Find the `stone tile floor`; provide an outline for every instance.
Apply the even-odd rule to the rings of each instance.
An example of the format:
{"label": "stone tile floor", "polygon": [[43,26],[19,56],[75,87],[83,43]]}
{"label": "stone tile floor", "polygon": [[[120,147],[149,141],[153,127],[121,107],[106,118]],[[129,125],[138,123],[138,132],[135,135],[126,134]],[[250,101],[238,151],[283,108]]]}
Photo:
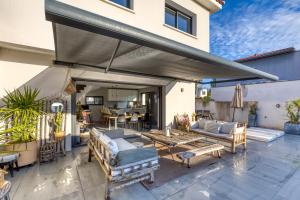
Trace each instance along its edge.
{"label": "stone tile floor", "polygon": [[[249,141],[247,151],[234,154],[226,154],[214,164],[200,170],[196,172],[179,177],[159,187],[149,191],[140,184],[133,185],[124,189],[118,190],[112,193],[112,199],[129,200],[160,200],[164,199],[175,200],[211,199],[216,200],[234,199],[239,200],[249,199],[254,200],[258,199],[265,200],[271,199],[278,200],[296,200],[300,199],[300,136],[287,135],[269,144],[259,142]],[[75,148],[72,153],[68,153],[66,157],[61,157],[51,163],[22,168],[19,172],[16,172],[14,178],[10,178],[13,184],[11,194],[12,200],[58,199],[71,200],[94,199],[103,199],[104,186],[103,173],[95,160],[91,163],[87,163],[87,147]]]}

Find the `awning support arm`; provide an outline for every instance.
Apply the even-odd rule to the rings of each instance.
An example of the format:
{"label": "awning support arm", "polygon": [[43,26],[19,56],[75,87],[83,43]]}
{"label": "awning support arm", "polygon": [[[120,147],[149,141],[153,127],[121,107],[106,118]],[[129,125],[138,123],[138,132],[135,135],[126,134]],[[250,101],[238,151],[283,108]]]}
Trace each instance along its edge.
{"label": "awning support arm", "polygon": [[117,46],[116,47],[112,55],[109,63],[105,71],[105,73],[109,73],[108,72],[110,68],[117,53],[120,46],[122,40],[118,40]]}

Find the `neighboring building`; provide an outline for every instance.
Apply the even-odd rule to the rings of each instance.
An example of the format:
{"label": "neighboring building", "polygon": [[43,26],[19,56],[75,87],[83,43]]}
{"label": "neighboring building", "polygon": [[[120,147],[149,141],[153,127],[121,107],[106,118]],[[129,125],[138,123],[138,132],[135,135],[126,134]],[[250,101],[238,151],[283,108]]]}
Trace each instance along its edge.
{"label": "neighboring building", "polygon": [[[282,49],[274,51],[261,54],[257,54],[248,57],[235,60],[237,62],[262,71],[273,74],[279,77],[279,81],[289,81],[300,80],[300,51],[296,51],[294,47],[289,47],[291,48]],[[233,86],[238,83],[245,84],[254,84],[261,83],[270,82],[269,80],[261,79],[255,79],[253,80],[233,81],[221,83],[216,83],[215,86],[218,87],[229,86]]]}
{"label": "neighboring building", "polygon": [[211,107],[213,112],[217,113],[218,118],[225,120],[230,120],[233,111],[230,107],[230,102],[232,98],[235,85],[239,83],[243,86],[244,93],[244,97],[246,108],[238,111],[237,118],[241,121],[247,121],[248,110],[247,105],[248,102],[258,102],[258,125],[262,127],[282,129],[284,124],[287,120],[286,109],[286,103],[291,100],[300,98],[300,51],[297,51],[293,48],[289,48],[255,55],[237,60],[239,62],[253,68],[277,75],[279,78],[279,82],[273,82],[263,79],[244,80],[224,82],[215,83],[216,87],[212,88],[212,97],[215,101]]}
{"label": "neighboring building", "polygon": [[[144,98],[150,98],[156,104],[151,106],[157,116],[157,127],[162,128],[172,125],[174,116],[178,113],[187,113],[191,115],[195,110],[195,81],[205,77],[216,77],[220,78],[233,77],[258,76],[275,80],[277,77],[242,65],[213,56],[207,53],[209,49],[209,16],[222,8],[223,1],[219,0],[91,0],[62,0],[58,1],[48,0],[29,0],[25,1],[13,0],[1,0],[0,8],[0,98],[5,95],[5,91],[20,88],[25,84],[41,90],[40,96],[51,98],[63,98],[68,101],[67,136],[73,136],[76,131],[76,104],[78,100],[88,101],[97,113],[99,109],[98,104],[111,100],[118,108],[120,101],[139,101],[144,102]],[[64,89],[71,79],[78,87],[77,93],[70,95],[64,94]],[[67,146],[70,151],[70,139],[67,139]],[[136,98],[129,90],[136,90]],[[152,96],[146,97],[149,92]],[[216,67],[221,64],[221,68]]]}

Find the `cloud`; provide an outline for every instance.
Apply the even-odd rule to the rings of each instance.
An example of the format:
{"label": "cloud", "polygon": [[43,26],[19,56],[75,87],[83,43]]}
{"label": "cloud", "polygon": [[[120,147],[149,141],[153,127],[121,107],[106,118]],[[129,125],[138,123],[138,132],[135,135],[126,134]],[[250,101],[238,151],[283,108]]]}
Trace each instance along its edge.
{"label": "cloud", "polygon": [[[280,0],[276,1],[270,0],[253,0],[251,1],[240,1],[240,3],[235,4],[233,8],[229,9],[230,5],[227,5],[228,11],[226,9],[215,14],[211,18],[211,53],[233,60],[255,54],[289,47],[300,48],[300,0]],[[225,3],[230,4],[231,0]]]}

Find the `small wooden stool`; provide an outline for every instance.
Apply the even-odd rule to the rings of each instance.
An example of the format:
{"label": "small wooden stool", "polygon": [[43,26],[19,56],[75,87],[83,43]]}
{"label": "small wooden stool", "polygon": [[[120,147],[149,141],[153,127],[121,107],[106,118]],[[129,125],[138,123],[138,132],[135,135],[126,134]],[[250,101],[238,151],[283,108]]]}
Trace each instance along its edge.
{"label": "small wooden stool", "polygon": [[3,152],[5,153],[0,153],[0,168],[4,168],[4,166],[8,165],[11,177],[15,176],[14,175],[14,164],[16,167],[17,171],[19,170],[18,166],[18,162],[17,160],[19,156],[19,153],[13,152]]}

